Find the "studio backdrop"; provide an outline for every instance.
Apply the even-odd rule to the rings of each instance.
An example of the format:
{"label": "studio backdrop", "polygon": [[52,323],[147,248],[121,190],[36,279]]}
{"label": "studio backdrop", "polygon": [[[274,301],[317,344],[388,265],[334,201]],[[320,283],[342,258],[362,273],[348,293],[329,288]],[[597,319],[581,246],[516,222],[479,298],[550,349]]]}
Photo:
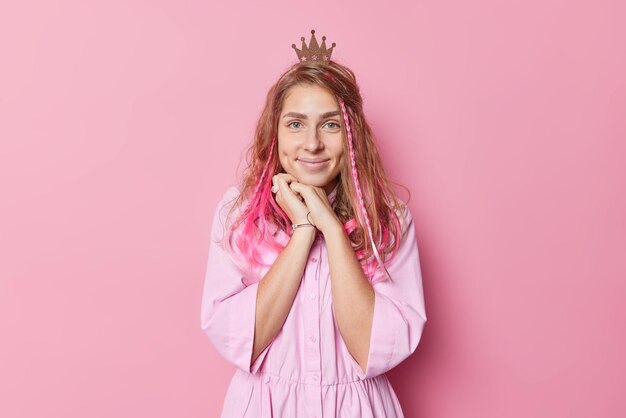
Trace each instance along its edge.
{"label": "studio backdrop", "polygon": [[355,70],[382,159],[391,179],[411,190],[397,189],[413,213],[422,269],[428,321],[416,353],[388,374],[408,418],[626,417],[625,379],[626,207],[626,69],[623,1],[391,1],[370,3],[352,0],[311,2],[26,0],[0,3],[0,416],[10,418],[217,417],[234,367],[219,356],[200,328],[200,296],[207,260],[212,212],[225,190],[239,181],[244,157],[270,85],[297,59],[291,46],[312,30],[337,44],[332,58]]}

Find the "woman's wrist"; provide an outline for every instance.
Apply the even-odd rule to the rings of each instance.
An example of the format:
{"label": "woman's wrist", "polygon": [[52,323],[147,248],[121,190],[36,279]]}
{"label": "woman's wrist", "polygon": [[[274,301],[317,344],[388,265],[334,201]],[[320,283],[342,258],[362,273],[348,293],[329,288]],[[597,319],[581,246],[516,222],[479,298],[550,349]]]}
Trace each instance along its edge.
{"label": "woman's wrist", "polygon": [[294,231],[298,228],[303,227],[311,227],[316,228],[316,225],[312,223],[310,218],[309,217],[309,216],[311,212],[309,211],[306,215],[306,221],[297,222],[292,224],[292,228]]}
{"label": "woman's wrist", "polygon": [[313,242],[315,238],[318,230],[314,227],[308,227],[302,226],[293,230],[291,237],[291,239],[302,240]]}
{"label": "woman's wrist", "polygon": [[345,233],[343,225],[339,219],[335,219],[335,221],[330,223],[329,226],[326,227],[322,230],[320,230],[325,237],[330,234],[343,233]]}

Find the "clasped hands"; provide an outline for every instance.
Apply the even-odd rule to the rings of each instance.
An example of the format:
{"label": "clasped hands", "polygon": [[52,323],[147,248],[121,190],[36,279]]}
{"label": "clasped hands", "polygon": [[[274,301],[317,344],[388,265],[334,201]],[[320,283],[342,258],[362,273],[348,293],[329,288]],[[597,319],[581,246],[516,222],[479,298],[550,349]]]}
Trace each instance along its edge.
{"label": "clasped hands", "polygon": [[296,178],[289,174],[285,173],[279,173],[272,177],[273,191],[277,189],[273,196],[278,204],[285,212],[293,224],[311,222],[319,230],[324,234],[334,228],[342,228],[342,225],[332,208],[326,194],[325,190],[322,188],[298,182]]}

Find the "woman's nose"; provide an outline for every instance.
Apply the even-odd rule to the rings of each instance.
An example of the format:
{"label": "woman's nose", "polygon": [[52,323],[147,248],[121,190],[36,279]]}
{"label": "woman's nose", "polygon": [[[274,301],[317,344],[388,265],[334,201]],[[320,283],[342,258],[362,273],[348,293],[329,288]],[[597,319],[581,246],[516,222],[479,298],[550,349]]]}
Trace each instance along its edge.
{"label": "woman's nose", "polygon": [[319,131],[316,129],[312,129],[309,133],[306,139],[305,148],[306,149],[310,151],[315,151],[320,149],[323,148],[323,143],[322,143]]}

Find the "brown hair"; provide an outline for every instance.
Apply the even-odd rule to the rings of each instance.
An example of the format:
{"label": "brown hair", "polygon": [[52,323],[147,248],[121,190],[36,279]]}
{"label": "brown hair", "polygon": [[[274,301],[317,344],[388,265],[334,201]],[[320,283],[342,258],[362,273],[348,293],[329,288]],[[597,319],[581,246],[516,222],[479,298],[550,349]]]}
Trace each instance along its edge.
{"label": "brown hair", "polygon": [[[404,209],[394,192],[382,165],[371,130],[364,116],[361,97],[354,73],[348,68],[333,61],[325,63],[305,62],[295,64],[285,72],[269,90],[264,107],[257,125],[254,140],[247,152],[247,167],[243,174],[240,194],[231,211],[238,207],[243,209],[244,202],[249,202],[247,208],[231,227],[231,232],[241,223],[254,223],[260,232],[259,239],[272,239],[262,225],[271,224],[285,231],[291,230],[288,218],[278,206],[269,204],[263,205],[255,193],[265,188],[258,186],[261,181],[266,185],[281,168],[275,144],[280,114],[286,94],[294,86],[305,84],[323,87],[345,103],[353,138],[354,164],[358,170],[358,179],[376,245],[381,256],[385,261],[396,252],[402,232],[397,211]],[[372,265],[373,252],[364,220],[356,214],[360,209],[350,155],[348,141],[344,141],[343,149],[344,157],[334,207],[337,215],[344,225],[359,259]],[[256,221],[262,217],[260,224]]]}

